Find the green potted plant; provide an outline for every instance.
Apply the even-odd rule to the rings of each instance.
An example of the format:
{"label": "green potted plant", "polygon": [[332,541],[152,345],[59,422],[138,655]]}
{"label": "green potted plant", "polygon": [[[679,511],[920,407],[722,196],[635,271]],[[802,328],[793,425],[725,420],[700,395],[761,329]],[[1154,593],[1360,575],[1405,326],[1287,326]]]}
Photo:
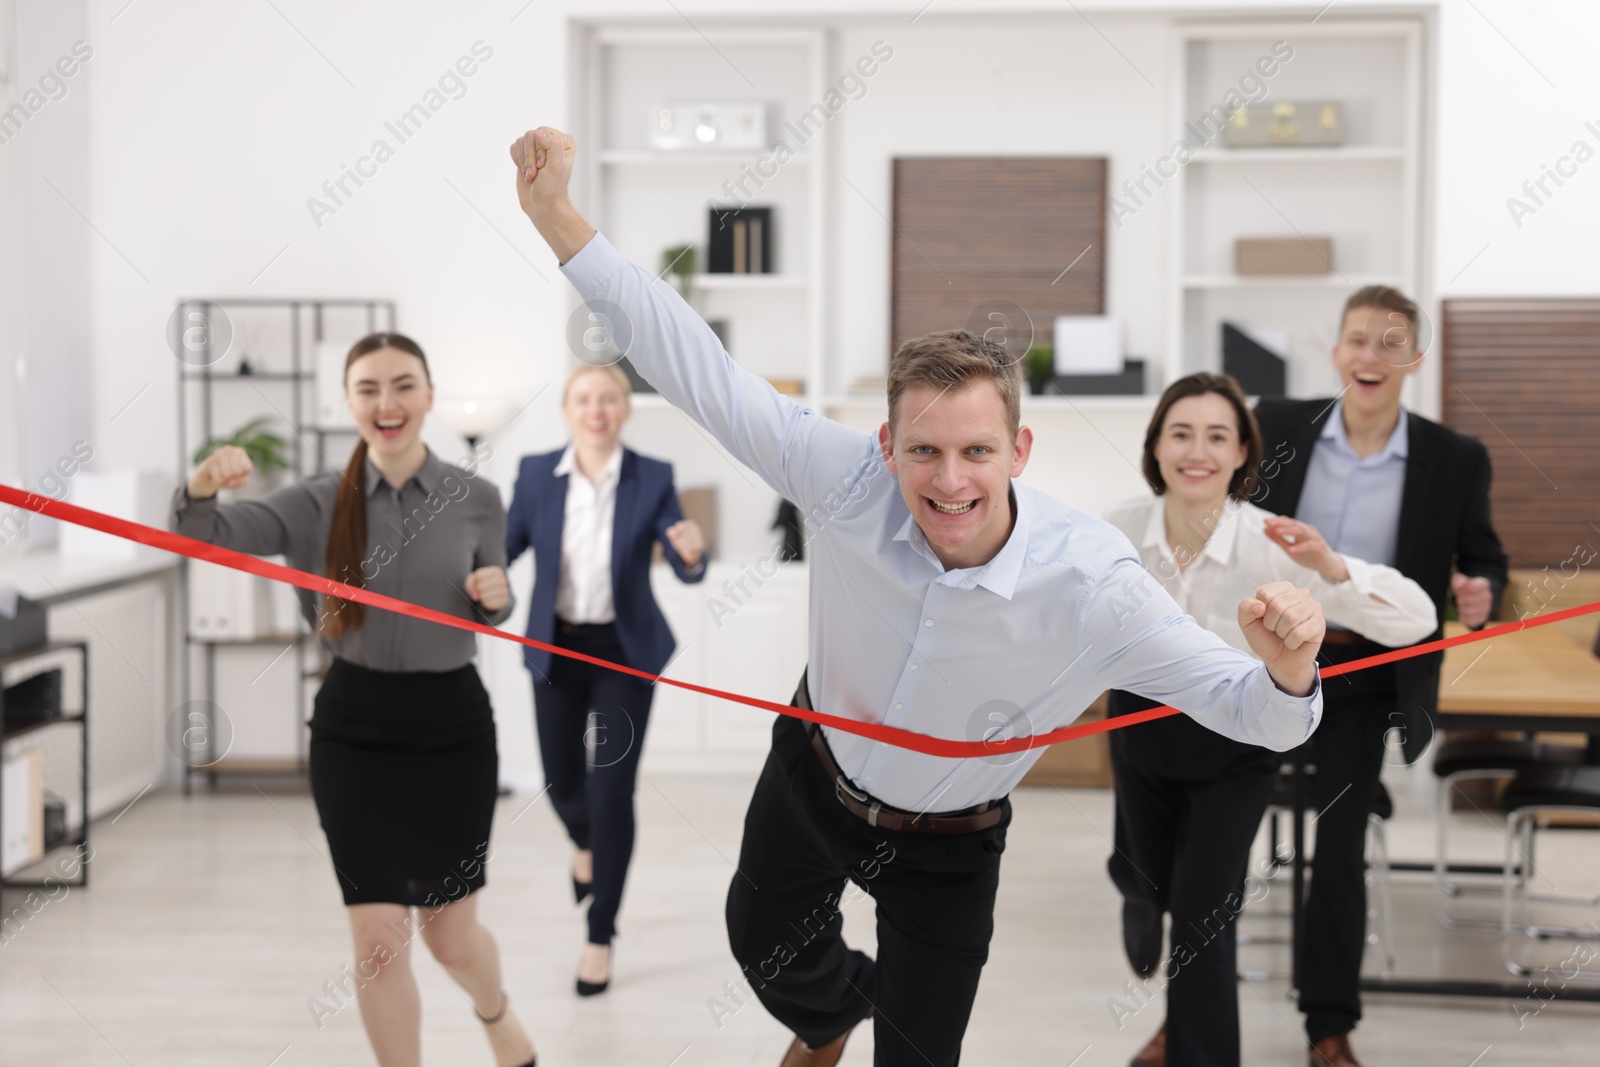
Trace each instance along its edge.
{"label": "green potted plant", "polygon": [[660,274],[670,276],[672,284],[686,302],[690,300],[694,276],[698,269],[697,248],[691,244],[667,247],[662,251]]}
{"label": "green potted plant", "polygon": [[272,421],[269,416],[260,416],[239,427],[231,436],[211,439],[202,444],[193,457],[193,463],[198,464],[221,447],[231,445],[243,448],[253,465],[253,484],[260,488],[266,488],[276,483],[278,473],[289,468],[289,463],[285,455],[287,445],[283,438],[263,428]]}
{"label": "green potted plant", "polygon": [[1043,395],[1046,386],[1054,376],[1054,357],[1053,346],[1044,344],[1033,344],[1027,351],[1024,358],[1030,391],[1034,395]]}

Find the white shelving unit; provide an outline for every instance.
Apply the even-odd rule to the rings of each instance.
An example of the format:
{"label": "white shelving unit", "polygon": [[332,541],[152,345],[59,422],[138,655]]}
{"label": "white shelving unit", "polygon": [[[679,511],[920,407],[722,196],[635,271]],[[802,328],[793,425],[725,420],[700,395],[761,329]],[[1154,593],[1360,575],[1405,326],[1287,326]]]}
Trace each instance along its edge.
{"label": "white shelving unit", "polygon": [[[1398,18],[1368,21],[1201,23],[1181,25],[1175,33],[1175,132],[1206,112],[1278,41],[1290,41],[1295,54],[1268,80],[1264,103],[1330,100],[1345,105],[1347,144],[1334,147],[1225,148],[1218,137],[1197,152],[1175,177],[1178,208],[1169,239],[1169,314],[1174,325],[1163,365],[1167,382],[1197,370],[1221,370],[1221,323],[1289,332],[1288,391],[1305,397],[1338,390],[1328,356],[1336,334],[1338,313],[1347,294],[1372,283],[1398,286],[1425,308],[1430,305],[1419,199],[1425,160],[1422,135],[1423,34],[1420,20]],[[1334,270],[1321,276],[1241,276],[1233,273],[1233,244],[1237,237],[1332,236]]]}
{"label": "white shelving unit", "polygon": [[[709,207],[772,206],[776,273],[746,275],[701,273],[693,279],[691,302],[704,317],[728,321],[730,351],[751,370],[769,377],[804,380],[808,404],[823,395],[825,189],[820,179],[829,135],[823,131],[802,143],[787,126],[823,95],[827,41],[824,31],[767,29],[697,31],[594,25],[581,32],[582,61],[573,90],[581,144],[598,147],[579,154],[581,194],[588,217],[629,259],[656,266],[665,247],[692,243],[706,263]],[[661,151],[648,148],[648,119],[661,104],[686,100],[758,100],[766,105],[769,148],[784,140],[796,152],[768,177],[757,168],[770,151]]]}
{"label": "white shelving unit", "polygon": [[[628,259],[659,268],[665,248],[691,243],[706,265],[710,207],[771,206],[774,274],[696,274],[690,281],[690,303],[707,320],[726,320],[728,350],[741,365],[767,378],[803,381],[802,402],[820,409],[825,394],[826,150],[835,133],[826,126],[802,143],[788,125],[824,96],[829,33],[821,29],[703,28],[596,23],[575,26],[572,99],[580,151],[575,193],[586,216]],[[702,584],[683,586],[659,566],[653,571],[654,590],[678,640],[678,656],[666,669],[669,676],[785,699],[804,665],[807,609],[803,565],[787,565],[746,598],[723,590],[725,581],[746,581],[749,567],[766,556],[778,535],[768,529],[780,498],[658,395],[635,393],[627,439],[642,450],[672,460],[679,488],[710,485],[717,489],[717,553]],[[772,725],[769,715],[664,685],[657,691],[643,759],[651,770],[752,773],[759,766]],[[694,101],[760,101],[766,105],[768,143],[786,142],[796,153],[773,172],[768,152],[656,151],[649,147],[649,122],[661,104]],[[727,625],[707,608],[713,596],[738,607],[737,625]]]}

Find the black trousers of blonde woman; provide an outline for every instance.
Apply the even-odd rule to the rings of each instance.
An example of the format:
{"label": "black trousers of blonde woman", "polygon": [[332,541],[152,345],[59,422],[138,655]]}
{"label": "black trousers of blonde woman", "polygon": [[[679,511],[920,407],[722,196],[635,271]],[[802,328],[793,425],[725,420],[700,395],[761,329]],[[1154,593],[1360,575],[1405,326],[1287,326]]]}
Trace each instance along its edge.
{"label": "black trousers of blonde woman", "polygon": [[[535,715],[543,766],[553,806],[576,849],[592,851],[594,867],[592,893],[587,916],[588,942],[606,946],[612,941],[634,845],[636,826],[634,800],[638,766],[655,688],[647,681],[566,657],[553,657],[548,680],[534,680]],[[557,622],[554,644],[616,663],[624,658],[612,624],[586,625]]]}

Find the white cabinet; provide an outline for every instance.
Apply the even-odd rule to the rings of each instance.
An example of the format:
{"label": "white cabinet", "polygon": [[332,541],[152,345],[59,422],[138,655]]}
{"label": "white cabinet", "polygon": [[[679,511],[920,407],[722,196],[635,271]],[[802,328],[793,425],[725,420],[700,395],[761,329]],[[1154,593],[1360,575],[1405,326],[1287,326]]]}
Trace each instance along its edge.
{"label": "white cabinet", "polygon": [[[788,563],[758,587],[742,562],[714,561],[704,582],[689,586],[678,583],[664,566],[655,568],[655,593],[678,641],[678,651],[663,676],[781,703],[789,702],[807,659],[807,565]],[[753,773],[758,770],[768,748],[774,712],[663,684],[656,695],[643,759],[646,771]],[[726,584],[742,580],[748,594]]]}

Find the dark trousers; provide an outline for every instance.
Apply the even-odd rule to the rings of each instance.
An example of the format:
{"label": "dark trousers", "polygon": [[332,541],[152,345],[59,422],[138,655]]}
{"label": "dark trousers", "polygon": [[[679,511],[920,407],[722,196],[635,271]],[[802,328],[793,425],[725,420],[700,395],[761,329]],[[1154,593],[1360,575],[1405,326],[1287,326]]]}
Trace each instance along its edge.
{"label": "dark trousers", "polygon": [[1114,851],[1107,864],[1113,881],[1125,897],[1141,900],[1170,916],[1170,951],[1150,981],[1166,983],[1166,1063],[1171,1067],[1237,1067],[1241,1057],[1237,983],[1236,920],[1250,894],[1245,888],[1249,851],[1270,798],[1277,761],[1262,749],[1231,741],[1180,715],[1113,733],[1111,746],[1115,799]]}
{"label": "dark trousers", "polygon": [[[873,828],[840,805],[801,721],[782,715],[774,725],[772,746],[748,808],[739,859],[725,909],[732,952],[764,1008],[811,1047],[821,1047],[874,1012],[875,1063],[881,1067],[942,1067],[959,1063],[960,1048],[993,931],[993,910],[1010,806],[997,826],[962,836],[898,832]],[[841,906],[859,895],[847,882],[873,895],[877,906],[878,961],[843,944]]]}
{"label": "dark trousers", "polygon": [[[1386,665],[1324,680],[1324,717],[1303,754],[1316,768],[1311,797],[1317,816],[1309,885],[1299,936],[1299,1008],[1305,1015],[1309,1041],[1351,1032],[1361,1017],[1359,981],[1366,929],[1365,840],[1384,758],[1384,734],[1389,726],[1398,726],[1392,668]],[[1335,663],[1375,654],[1377,646],[1325,646],[1323,660]]]}
{"label": "dark trousers", "polygon": [[[534,680],[535,716],[543,766],[553,806],[576,848],[593,851],[593,894],[587,915],[589,943],[610,944],[635,839],[634,795],[638,764],[655,688],[647,681],[558,655],[552,659],[548,681]],[[622,649],[611,626],[570,626],[557,621],[554,644],[616,663],[622,661]]]}

